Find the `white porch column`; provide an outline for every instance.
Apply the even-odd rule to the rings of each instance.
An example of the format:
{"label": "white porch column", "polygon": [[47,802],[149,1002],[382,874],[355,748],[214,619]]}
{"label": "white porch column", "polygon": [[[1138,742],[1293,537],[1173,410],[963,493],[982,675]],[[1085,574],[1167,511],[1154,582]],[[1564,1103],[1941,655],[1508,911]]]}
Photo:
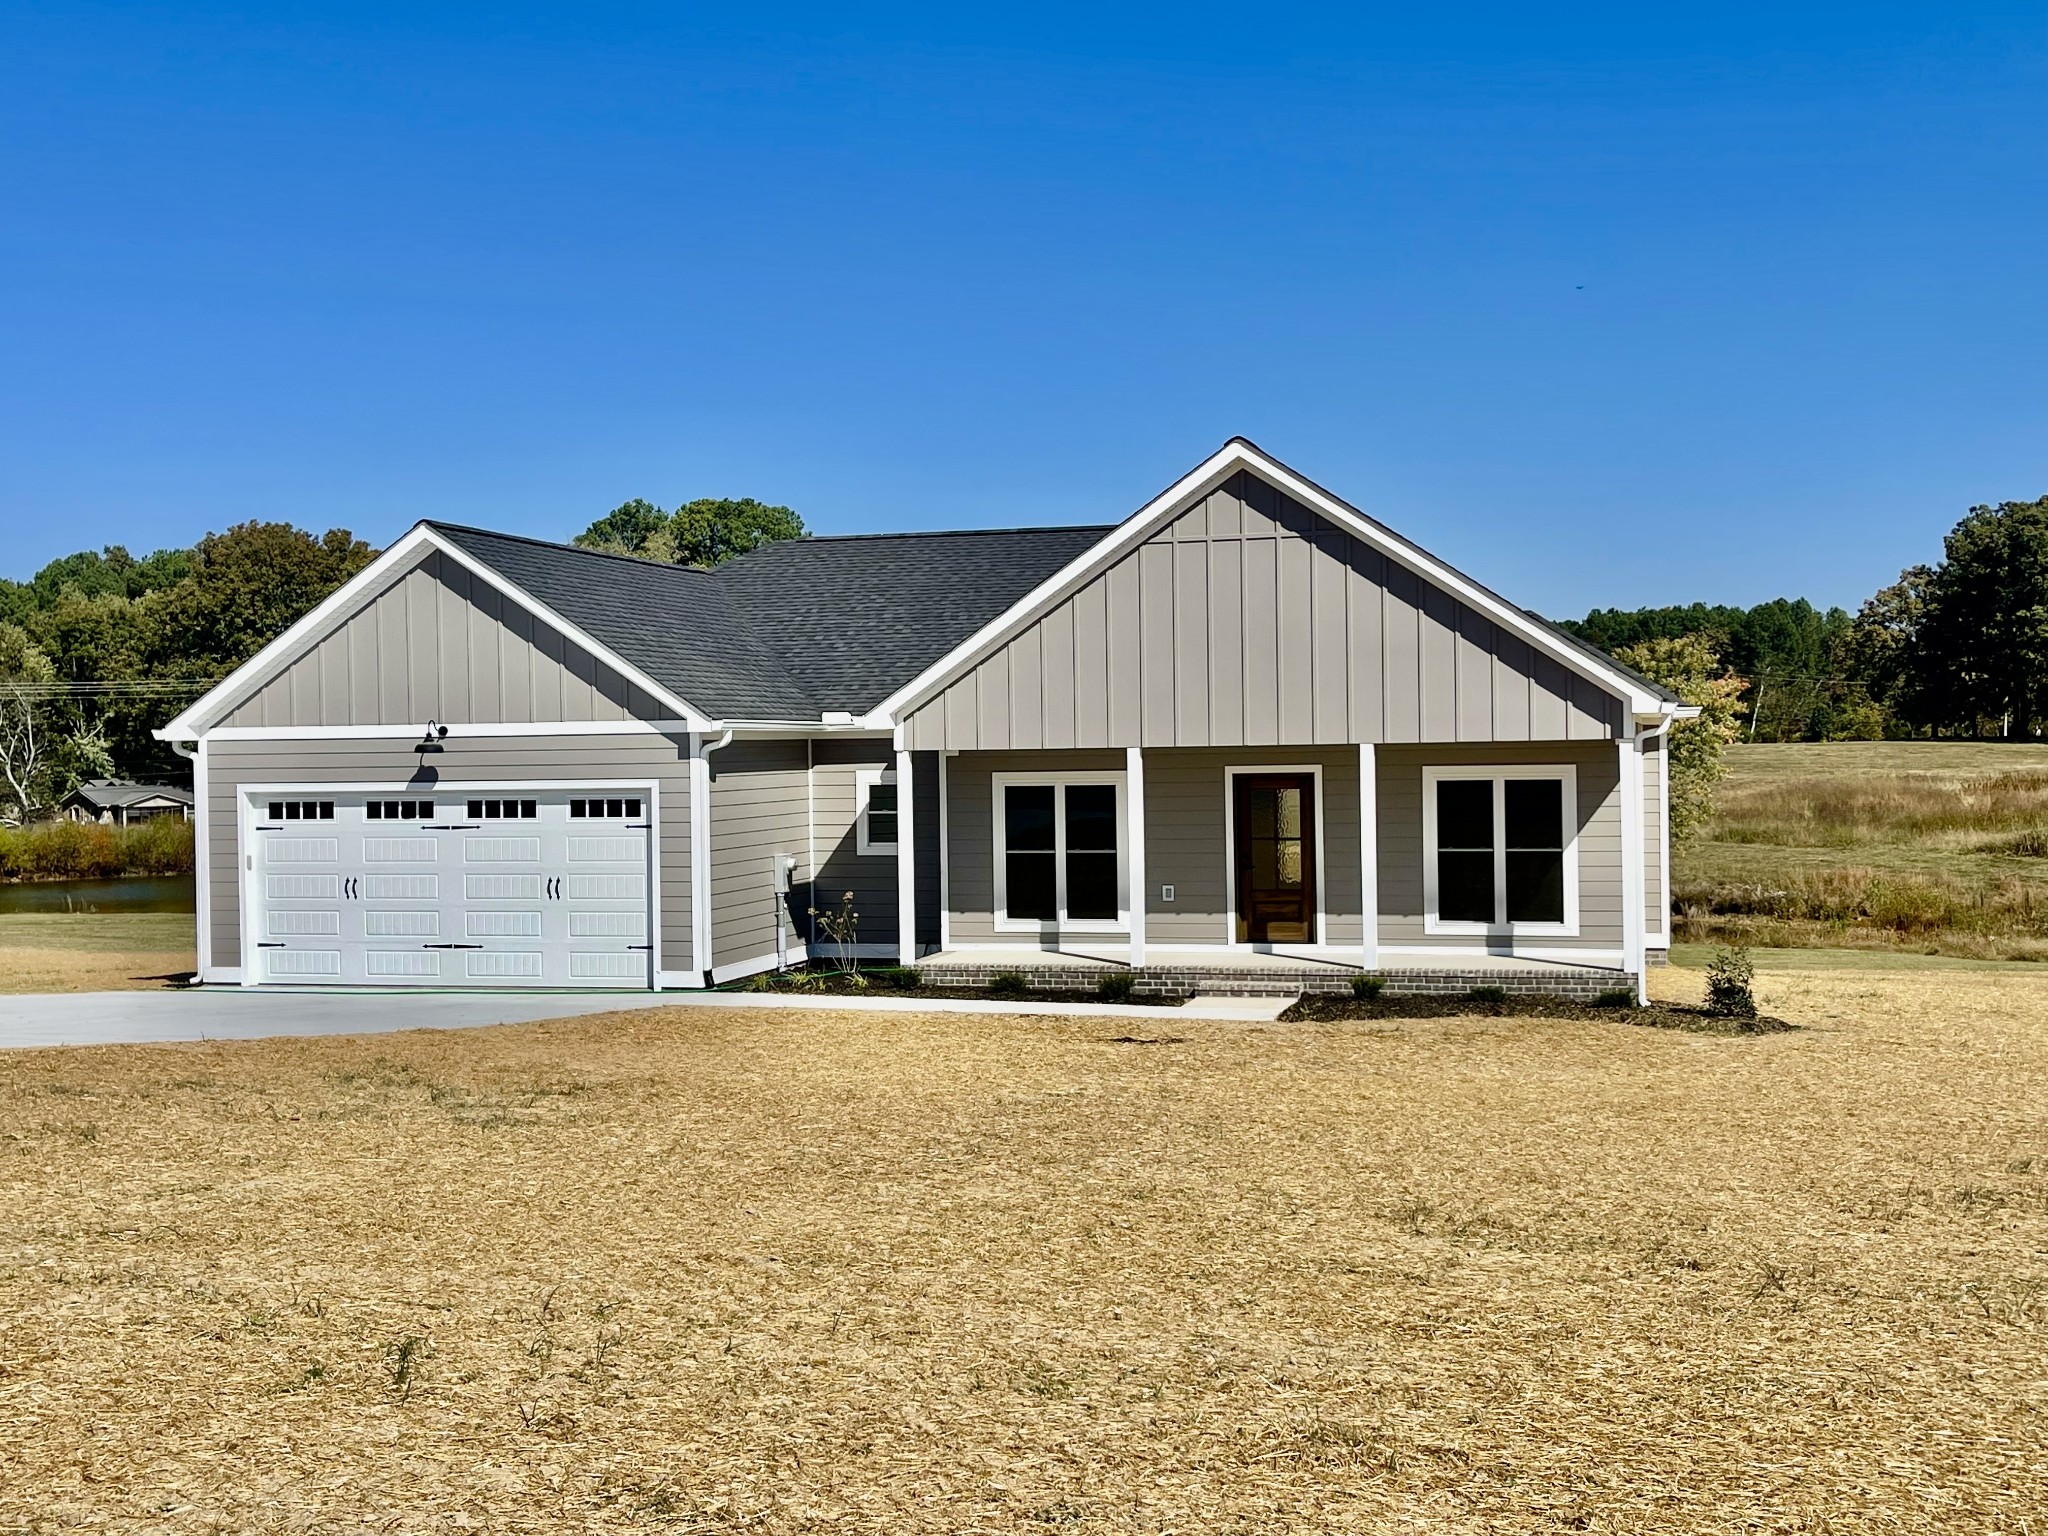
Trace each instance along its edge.
{"label": "white porch column", "polygon": [[1361,964],[1366,971],[1378,968],[1378,926],[1376,752],[1374,743],[1359,743],[1359,791],[1361,842],[1361,910],[1362,924]]}
{"label": "white porch column", "polygon": [[900,746],[895,753],[898,816],[897,865],[899,943],[899,963],[905,966],[913,965],[917,958],[916,921],[916,878],[913,797],[913,754]]}
{"label": "white porch column", "polygon": [[1634,975],[1638,1002],[1647,1004],[1645,884],[1644,877],[1645,847],[1642,744],[1631,721],[1629,734],[1618,742],[1621,827],[1623,968]]}
{"label": "white porch column", "polygon": [[1125,840],[1128,848],[1126,863],[1129,892],[1129,965],[1135,968],[1146,965],[1146,917],[1149,891],[1145,853],[1145,805],[1143,756],[1141,747],[1127,747],[1126,822]]}

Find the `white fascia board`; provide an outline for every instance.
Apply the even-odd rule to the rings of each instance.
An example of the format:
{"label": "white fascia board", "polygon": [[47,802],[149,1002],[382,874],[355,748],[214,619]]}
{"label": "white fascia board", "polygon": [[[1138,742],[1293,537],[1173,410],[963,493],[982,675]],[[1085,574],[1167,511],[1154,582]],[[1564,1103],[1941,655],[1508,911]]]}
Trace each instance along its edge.
{"label": "white fascia board", "polygon": [[1471,579],[1398,538],[1328,492],[1241,439],[1233,439],[1117,527],[1112,533],[873,709],[863,723],[880,726],[899,722],[904,711],[973,665],[1091,577],[1112,564],[1239,471],[1248,469],[1413,573],[1448,592],[1574,672],[1639,711],[1658,713],[1674,707],[1615,669],[1604,666]]}
{"label": "white fascia board", "polygon": [[700,712],[566,619],[426,525],[418,523],[362,571],[341,586],[164,727],[151,732],[159,740],[197,740],[208,733],[208,723],[233,708],[389,586],[393,578],[411,568],[427,550],[438,551],[667,706],[698,730],[709,723]]}

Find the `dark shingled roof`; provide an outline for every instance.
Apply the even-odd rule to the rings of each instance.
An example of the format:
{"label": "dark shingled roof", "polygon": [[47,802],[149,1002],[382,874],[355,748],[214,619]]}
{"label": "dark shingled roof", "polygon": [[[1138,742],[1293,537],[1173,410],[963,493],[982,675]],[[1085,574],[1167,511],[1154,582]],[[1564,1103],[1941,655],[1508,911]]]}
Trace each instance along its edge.
{"label": "dark shingled roof", "polygon": [[812,538],[775,543],[707,572],[437,522],[431,527],[702,712],[716,719],[815,720],[828,709],[865,713],[1106,536],[1109,526]]}
{"label": "dark shingled roof", "polygon": [[1110,526],[1077,527],[808,538],[774,543],[718,567],[712,576],[756,622],[787,668],[826,707],[862,713],[887,698],[1107,536]]}

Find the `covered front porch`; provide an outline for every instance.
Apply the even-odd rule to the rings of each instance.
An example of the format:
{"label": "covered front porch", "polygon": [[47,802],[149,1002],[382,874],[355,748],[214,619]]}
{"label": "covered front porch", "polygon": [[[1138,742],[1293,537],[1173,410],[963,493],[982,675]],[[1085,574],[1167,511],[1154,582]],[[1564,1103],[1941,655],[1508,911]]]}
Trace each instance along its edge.
{"label": "covered front porch", "polygon": [[[1010,945],[971,946],[929,953],[917,962],[918,971],[933,985],[984,986],[1000,975],[1019,974],[1032,989],[1067,992],[1092,989],[1113,973],[1134,972],[1134,993],[1146,997],[1183,998],[1196,995],[1267,996],[1351,992],[1353,978],[1368,973],[1357,950],[1302,948],[1279,954],[1224,946],[1151,947],[1134,962],[1129,944],[1104,944],[1055,949]],[[1555,995],[1590,1001],[1627,984],[1627,978],[1610,966],[1477,954],[1387,956],[1372,970],[1390,994],[1455,994],[1494,985],[1512,993]]]}

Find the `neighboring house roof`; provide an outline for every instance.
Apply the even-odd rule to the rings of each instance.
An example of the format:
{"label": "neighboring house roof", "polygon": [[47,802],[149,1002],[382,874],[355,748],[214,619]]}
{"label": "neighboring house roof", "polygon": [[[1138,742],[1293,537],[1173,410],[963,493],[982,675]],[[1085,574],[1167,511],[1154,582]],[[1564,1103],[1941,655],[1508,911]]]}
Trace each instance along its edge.
{"label": "neighboring house roof", "polygon": [[718,718],[816,721],[825,710],[864,711],[979,630],[1112,531],[1104,526],[804,538],[771,544],[707,572],[432,521],[427,525],[700,709]]}
{"label": "neighboring house roof", "polygon": [[125,809],[154,802],[165,802],[188,806],[194,804],[194,796],[190,791],[174,786],[142,784],[130,780],[86,780],[66,800],[77,800],[99,810]]}

